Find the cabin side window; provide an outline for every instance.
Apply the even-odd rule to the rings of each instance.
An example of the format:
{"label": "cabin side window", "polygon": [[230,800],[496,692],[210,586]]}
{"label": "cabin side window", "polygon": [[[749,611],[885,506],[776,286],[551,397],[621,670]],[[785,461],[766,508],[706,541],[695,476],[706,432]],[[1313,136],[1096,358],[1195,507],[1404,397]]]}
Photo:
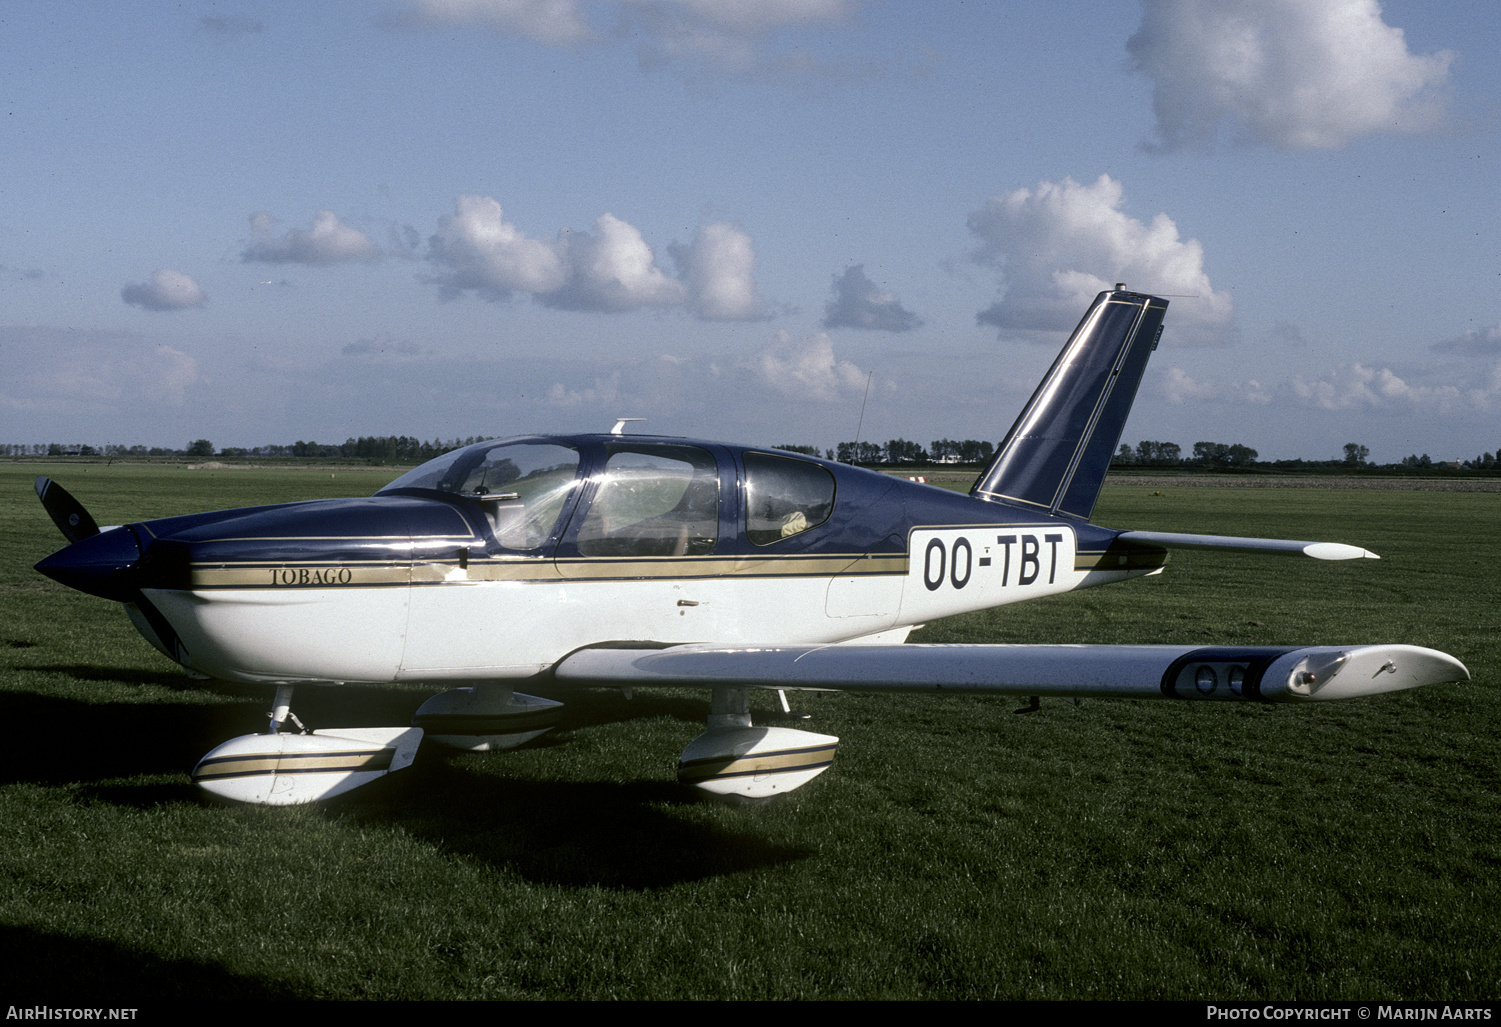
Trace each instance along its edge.
{"label": "cabin side window", "polygon": [[766,546],[801,533],[825,522],[831,516],[835,493],[835,480],[827,469],[809,462],[766,454],[744,453],[747,538],[755,545]]}
{"label": "cabin side window", "polygon": [[587,514],[575,540],[581,555],[634,557],[702,555],[713,550],[718,536],[719,482],[715,459],[709,452],[692,446],[665,446],[648,449],[613,448]]}

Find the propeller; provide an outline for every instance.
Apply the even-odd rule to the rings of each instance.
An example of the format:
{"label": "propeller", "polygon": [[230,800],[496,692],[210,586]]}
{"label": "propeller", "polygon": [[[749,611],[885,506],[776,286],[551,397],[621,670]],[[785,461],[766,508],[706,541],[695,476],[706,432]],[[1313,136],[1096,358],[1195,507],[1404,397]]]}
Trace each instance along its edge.
{"label": "propeller", "polygon": [[187,653],[173,627],[143,593],[141,563],[145,548],[135,530],[129,527],[118,527],[102,532],[94,519],[77,499],[59,484],[43,475],[35,479],[35,489],[46,511],[71,544],[35,565],[36,570],[67,586],[92,595],[121,602],[136,608],[155,634],[157,646],[164,654],[186,665]]}
{"label": "propeller", "polygon": [[35,480],[34,487],[44,507],[53,521],[70,543],[99,534],[100,530],[96,522],[79,501],[56,482],[44,476],[38,476]]}

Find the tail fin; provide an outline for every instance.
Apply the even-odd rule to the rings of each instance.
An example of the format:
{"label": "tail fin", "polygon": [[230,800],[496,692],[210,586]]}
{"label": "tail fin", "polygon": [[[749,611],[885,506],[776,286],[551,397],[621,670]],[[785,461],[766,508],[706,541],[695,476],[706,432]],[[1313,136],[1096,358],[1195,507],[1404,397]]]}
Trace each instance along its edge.
{"label": "tail fin", "polygon": [[1156,347],[1168,303],[1163,299],[1118,288],[1098,295],[1001,444],[996,456],[970,492],[975,497],[1085,520],[1090,517],[1150,355]]}

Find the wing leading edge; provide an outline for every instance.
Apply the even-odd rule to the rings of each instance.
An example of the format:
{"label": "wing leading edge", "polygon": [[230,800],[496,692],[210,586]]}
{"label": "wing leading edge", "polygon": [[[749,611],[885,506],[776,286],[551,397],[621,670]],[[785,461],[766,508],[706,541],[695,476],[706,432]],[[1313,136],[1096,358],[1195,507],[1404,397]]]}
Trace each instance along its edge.
{"label": "wing leading edge", "polygon": [[685,645],[661,649],[593,648],[578,651],[560,662],[553,673],[561,684],[625,687],[672,686],[914,692],[935,691],[1010,694],[1029,696],[1151,698],[1294,702],[1351,698],[1470,678],[1464,664],[1443,652],[1407,645],[1285,647],[1130,645],[908,645],[748,646]]}

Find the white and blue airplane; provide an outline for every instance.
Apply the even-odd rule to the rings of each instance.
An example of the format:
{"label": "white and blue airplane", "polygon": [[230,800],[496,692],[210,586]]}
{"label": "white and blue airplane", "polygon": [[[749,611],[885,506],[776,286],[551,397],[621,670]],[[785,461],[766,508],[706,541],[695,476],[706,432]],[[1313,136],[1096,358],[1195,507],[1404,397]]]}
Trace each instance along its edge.
{"label": "white and blue airplane", "polygon": [[[1331,561],[1376,555],[1346,544],[1116,530],[1089,520],[1169,304],[1121,286],[1098,295],[968,495],[762,447],[613,433],[512,438],[469,445],[413,469],[368,498],[293,503],[166,518],[100,530],[82,505],[53,481],[37,479],[39,497],[71,544],[37,564],[38,571],[79,590],[121,603],[143,637],[192,675],[275,687],[268,731],[229,740],[202,758],[192,777],[205,792],[230,801],[280,804],[327,799],[411,764],[421,740],[472,750],[522,745],[555,725],[562,705],[515,688],[705,686],[712,694],[706,729],[680,754],[679,780],[714,796],[761,800],[797,789],[831,765],[837,737],[751,722],[749,689],[978,692],[1021,695],[1298,703],[1365,696],[1470,676],[1453,656],[1415,646],[903,645],[912,627],[939,618],[1162,572],[1170,546],[1297,554]],[[403,727],[307,731],[289,709],[294,686],[392,682],[447,684]]]}

